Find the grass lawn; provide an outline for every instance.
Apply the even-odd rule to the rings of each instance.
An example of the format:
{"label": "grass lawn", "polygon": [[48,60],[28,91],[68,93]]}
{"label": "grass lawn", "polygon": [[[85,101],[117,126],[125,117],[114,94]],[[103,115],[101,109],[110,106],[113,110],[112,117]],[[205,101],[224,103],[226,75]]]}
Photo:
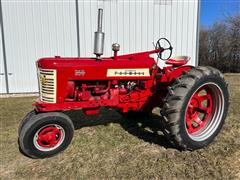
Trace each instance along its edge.
{"label": "grass lawn", "polygon": [[235,75],[227,74],[226,78],[229,83],[231,98],[231,104],[227,119],[223,129],[219,135],[211,145],[203,149],[191,152],[189,151],[178,151],[169,144],[161,133],[157,130],[159,119],[159,110],[155,109],[151,118],[138,117],[124,118],[113,110],[103,109],[100,115],[88,117],[77,111],[68,113],[72,118],[76,128],[73,140],[69,147],[63,152],[51,158],[38,160],[30,159],[22,155],[19,151],[17,142],[18,134],[17,132],[19,123],[23,116],[32,109],[31,105],[36,97],[12,98],[6,98],[0,99],[0,120],[1,124],[0,129],[0,175],[1,179],[87,179],[110,179],[114,178],[119,179],[158,179],[162,178],[167,179],[177,178],[182,179],[240,179],[240,75]]}

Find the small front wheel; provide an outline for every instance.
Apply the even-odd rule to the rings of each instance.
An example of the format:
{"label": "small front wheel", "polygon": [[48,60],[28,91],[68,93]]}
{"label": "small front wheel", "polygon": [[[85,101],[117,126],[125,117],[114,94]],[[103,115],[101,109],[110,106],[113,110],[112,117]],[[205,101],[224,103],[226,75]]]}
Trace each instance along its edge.
{"label": "small front wheel", "polygon": [[19,130],[19,148],[22,153],[27,156],[33,158],[43,158],[52,156],[62,151],[67,148],[71,141],[73,136],[74,128],[73,124],[69,117],[63,113],[55,112],[45,113],[35,114],[26,118],[24,118],[24,122]]}

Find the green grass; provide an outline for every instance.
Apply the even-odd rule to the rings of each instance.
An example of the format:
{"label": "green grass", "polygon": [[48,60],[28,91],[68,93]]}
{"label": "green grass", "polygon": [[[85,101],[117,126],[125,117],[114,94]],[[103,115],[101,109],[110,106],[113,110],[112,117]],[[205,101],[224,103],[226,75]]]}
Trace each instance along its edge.
{"label": "green grass", "polygon": [[124,118],[113,110],[103,109],[100,115],[88,117],[82,114],[81,111],[67,112],[72,118],[76,127],[73,140],[67,150],[51,158],[40,160],[36,160],[30,159],[24,156],[19,152],[17,142],[18,134],[17,132],[19,123],[23,116],[32,109],[31,105],[35,98],[31,97],[19,98],[10,98],[0,99],[0,120],[1,124],[0,129],[0,175],[1,179],[96,179],[158,179],[162,178],[169,179],[177,178],[182,179],[240,179],[240,124],[239,119],[240,113],[240,75],[225,75],[230,87],[231,99],[231,104],[228,116],[223,129],[214,142],[209,146],[203,149],[191,152],[189,151],[178,151],[169,144],[158,129],[158,114],[159,110],[155,109],[151,118],[136,117]]}

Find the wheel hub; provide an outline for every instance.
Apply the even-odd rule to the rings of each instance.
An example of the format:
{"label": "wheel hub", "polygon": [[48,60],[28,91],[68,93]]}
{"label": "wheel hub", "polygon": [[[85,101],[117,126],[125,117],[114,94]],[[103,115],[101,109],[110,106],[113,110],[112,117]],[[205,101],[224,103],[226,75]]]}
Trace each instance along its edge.
{"label": "wheel hub", "polygon": [[54,124],[50,124],[52,125],[48,125],[41,128],[35,133],[34,140],[34,144],[36,148],[42,151],[49,151],[55,149],[60,146],[60,145],[63,141],[65,136],[64,130],[61,126]]}
{"label": "wheel hub", "polygon": [[203,86],[203,87],[196,91],[191,98],[188,105],[186,113],[186,122],[187,130],[189,134],[192,134],[199,131],[203,129],[207,123],[209,121],[212,110],[212,93],[207,87]]}
{"label": "wheel hub", "polygon": [[197,98],[193,97],[191,100],[188,109],[189,107],[188,112],[189,110],[188,115],[190,118],[193,118],[197,112],[196,109],[197,106],[198,108],[200,103],[199,100]]}
{"label": "wheel hub", "polygon": [[38,142],[40,146],[45,147],[53,147],[58,143],[61,138],[61,132],[58,128],[53,126],[54,127],[47,127],[43,129],[39,132],[37,142]]}

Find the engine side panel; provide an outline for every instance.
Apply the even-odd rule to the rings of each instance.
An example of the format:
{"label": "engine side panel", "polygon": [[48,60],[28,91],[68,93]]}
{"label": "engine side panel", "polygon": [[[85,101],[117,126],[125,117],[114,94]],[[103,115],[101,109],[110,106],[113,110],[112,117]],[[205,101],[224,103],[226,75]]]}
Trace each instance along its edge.
{"label": "engine side panel", "polygon": [[[67,92],[67,86],[69,81],[101,81],[124,80],[152,80],[151,69],[155,62],[153,58],[151,58],[147,55],[144,54],[139,57],[139,55],[120,56],[116,59],[110,58],[104,58],[101,60],[97,60],[94,58],[62,58],[58,57],[52,58],[43,58],[37,61],[37,65],[39,69],[49,69],[56,70],[56,85],[55,89],[57,89],[55,102],[60,103],[64,102]],[[45,77],[39,77],[43,80],[39,83],[44,82],[44,78]]]}
{"label": "engine side panel", "polygon": [[153,64],[155,64],[154,59],[150,58],[145,60],[137,59],[139,60],[131,59],[133,60],[126,59],[122,59],[114,60],[110,58],[99,60],[98,61],[94,59],[88,58],[89,59],[83,58],[46,58],[40,59],[37,63],[39,68],[46,69],[56,69],[57,73],[68,77],[69,80],[73,79],[78,80],[103,80],[124,79],[150,79],[151,75],[150,71]]}

